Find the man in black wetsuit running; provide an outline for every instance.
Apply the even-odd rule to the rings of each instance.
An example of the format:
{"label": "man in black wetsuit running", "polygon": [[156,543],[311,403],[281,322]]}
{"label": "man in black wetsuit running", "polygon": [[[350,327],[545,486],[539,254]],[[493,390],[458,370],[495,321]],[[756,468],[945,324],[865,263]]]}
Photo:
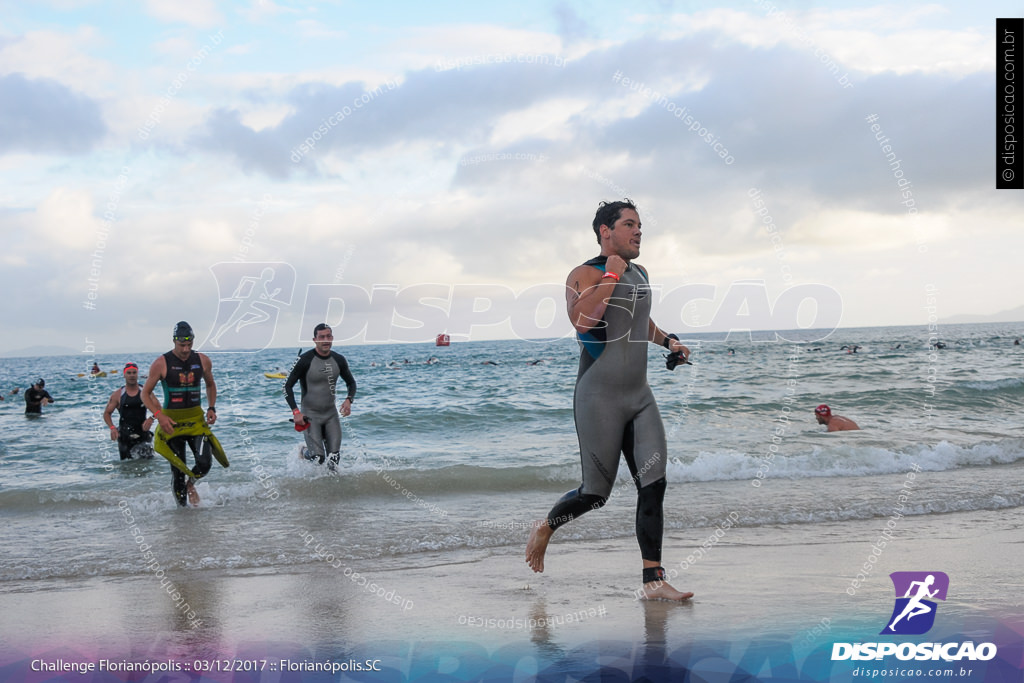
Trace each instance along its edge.
{"label": "man in black wetsuit running", "polygon": [[635,205],[629,201],[601,203],[592,225],[601,248],[600,255],[573,269],[566,282],[568,314],[580,340],[581,354],[574,399],[574,413],[583,473],[581,487],[562,496],[545,519],[536,522],[526,547],[526,561],[535,572],[543,572],[545,552],[552,534],[562,525],[591,510],[602,507],[611,493],[622,452],[637,489],[636,532],[643,564],[641,596],[648,599],[686,600],[694,594],[677,590],[666,582],[661,562],[667,455],[664,427],[647,379],[647,343],[655,343],[686,359],[690,351],[673,336],[666,335],[650,318],[651,291],[646,270],[631,261],[639,256],[641,225]]}
{"label": "man in black wetsuit running", "polygon": [[[345,357],[332,350],[333,334],[330,327],[323,322],[314,328],[315,347],[298,358],[284,385],[285,398],[292,411],[294,423],[300,428],[304,423],[309,426],[305,429],[306,457],[311,460],[316,459],[322,464],[328,459],[328,467],[333,470],[339,461],[342,436],[339,414],[346,416],[350,415],[352,402],[356,393],[356,384]],[[336,384],[339,377],[344,380],[348,394],[339,409],[335,409]],[[302,389],[302,404],[301,411],[296,402],[293,389],[297,381]]]}
{"label": "man in black wetsuit running", "polygon": [[[123,374],[125,383],[124,387],[114,390],[111,395],[104,411],[103,418],[109,428],[111,440],[117,441],[121,460],[132,459],[132,447],[145,443],[153,436],[149,431],[154,418],[147,418],[147,409],[142,400],[141,388],[138,384],[138,366],[132,361],[124,365]],[[114,426],[112,418],[114,410],[118,410],[119,418],[118,426]]]}
{"label": "man in black wetsuit running", "polygon": [[[223,449],[208,427],[216,422],[216,405],[217,390],[209,357],[192,350],[194,339],[193,330],[187,322],[181,321],[176,326],[173,334],[174,348],[154,361],[142,391],[143,401],[152,412],[158,424],[154,440],[154,449],[171,462],[172,485],[175,498],[179,506],[185,507],[188,501],[197,506],[199,500],[193,482],[206,475],[212,466],[211,456],[215,456],[222,466],[228,467]],[[162,382],[164,390],[163,407],[153,393],[157,382]],[[200,382],[205,383],[207,402],[205,416],[201,407]],[[187,445],[192,451],[196,463],[190,470],[185,463]]]}

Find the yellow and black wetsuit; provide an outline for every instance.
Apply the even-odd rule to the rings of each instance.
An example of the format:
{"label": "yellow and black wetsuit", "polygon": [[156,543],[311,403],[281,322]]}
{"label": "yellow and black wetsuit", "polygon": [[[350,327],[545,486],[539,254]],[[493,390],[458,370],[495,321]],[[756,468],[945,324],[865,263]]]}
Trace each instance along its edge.
{"label": "yellow and black wetsuit", "polygon": [[[174,432],[168,436],[158,425],[154,438],[154,450],[170,461],[174,494],[179,506],[186,506],[188,478],[198,479],[206,475],[212,466],[211,454],[224,468],[229,465],[223,449],[206,422],[200,402],[200,383],[203,377],[203,371],[200,355],[193,351],[184,362],[171,352],[164,354],[166,373],[162,382],[164,389],[164,413],[176,423]],[[192,451],[196,465],[190,469],[186,463],[186,443]]]}

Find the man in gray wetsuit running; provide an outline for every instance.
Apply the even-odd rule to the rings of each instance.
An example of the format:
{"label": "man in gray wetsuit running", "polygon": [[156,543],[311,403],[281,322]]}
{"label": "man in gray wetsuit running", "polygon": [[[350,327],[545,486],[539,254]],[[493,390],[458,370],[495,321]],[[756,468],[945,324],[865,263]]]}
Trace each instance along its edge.
{"label": "man in gray wetsuit running", "polygon": [[647,343],[657,343],[686,360],[690,350],[673,335],[666,334],[650,319],[651,291],[646,270],[631,261],[639,256],[641,225],[635,205],[628,200],[601,204],[592,225],[602,250],[599,256],[573,269],[566,282],[568,314],[580,341],[581,355],[574,399],[574,412],[582,466],[582,486],[560,498],[545,520],[536,522],[526,547],[526,561],[535,572],[542,572],[547,544],[556,529],[588,511],[602,507],[611,493],[622,452],[637,489],[636,532],[643,563],[643,587],[637,594],[646,599],[686,600],[694,594],[677,590],[665,581],[665,570],[660,566],[663,530],[663,501],[666,488],[666,441],[663,423],[647,380]]}
{"label": "man in gray wetsuit running", "polygon": [[[333,336],[331,328],[322,322],[314,328],[315,347],[298,358],[287,379],[284,388],[285,397],[293,413],[293,420],[297,426],[306,423],[305,438],[308,460],[317,459],[322,465],[328,458],[328,467],[334,469],[339,461],[342,436],[339,413],[345,416],[350,414],[352,402],[356,393],[356,384],[345,358],[332,350]],[[347,396],[339,409],[335,410],[335,389],[339,376],[347,385]],[[297,406],[293,391],[296,382],[300,383],[302,394],[302,408]]]}

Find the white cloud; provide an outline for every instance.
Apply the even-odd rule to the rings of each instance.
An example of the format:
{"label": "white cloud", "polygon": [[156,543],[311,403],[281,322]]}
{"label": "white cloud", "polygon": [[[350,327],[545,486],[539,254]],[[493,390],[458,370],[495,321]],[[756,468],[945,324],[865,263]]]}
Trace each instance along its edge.
{"label": "white cloud", "polygon": [[209,28],[224,23],[223,17],[212,0],[145,0],[147,11],[158,20],[169,23],[181,23],[200,28]]}
{"label": "white cloud", "polygon": [[[434,68],[440,70],[453,68],[470,69],[483,64],[499,61],[533,58],[543,55],[554,56],[568,56],[560,38],[555,34],[485,25],[450,25],[399,29],[395,40],[385,48],[396,58],[396,63],[410,69]],[[559,68],[551,65],[537,65],[537,68]]]}
{"label": "white cloud", "polygon": [[51,244],[61,249],[86,250],[95,247],[97,239],[97,233],[103,226],[102,221],[96,217],[93,199],[88,192],[64,187],[57,187],[37,207],[35,224],[40,234]]}
{"label": "white cloud", "polygon": [[277,125],[288,116],[294,113],[294,108],[288,105],[279,104],[277,105],[254,107],[246,107],[241,109],[241,120],[242,124],[256,131],[271,128]]}
{"label": "white cloud", "polygon": [[343,40],[349,37],[348,32],[341,30],[334,29],[320,21],[309,19],[296,21],[296,25],[301,35],[306,38],[318,39]]}
{"label": "white cloud", "polygon": [[836,209],[805,214],[784,232],[787,243],[798,244],[823,248],[840,248],[842,252],[861,251],[881,252],[899,250],[917,245],[919,236],[927,234],[930,241],[937,243],[945,239],[948,231],[944,217],[918,213],[919,219],[905,214],[885,215],[864,211]]}
{"label": "white cloud", "polygon": [[194,54],[198,47],[193,39],[182,36],[173,36],[164,40],[153,43],[152,47],[157,53],[171,57],[177,60],[187,60]]}
{"label": "white cloud", "polygon": [[258,23],[278,20],[282,15],[293,14],[301,14],[303,10],[284,6],[276,3],[271,0],[250,0],[249,5],[238,10],[240,15],[248,21],[252,23]]}
{"label": "white cloud", "polygon": [[544,101],[522,110],[511,112],[497,119],[492,132],[490,142],[496,147],[506,146],[521,140],[532,138],[540,138],[552,140],[570,140],[576,135],[569,119],[575,115],[588,109],[591,104],[588,100],[578,99],[558,98]]}
{"label": "white cloud", "polygon": [[[733,41],[753,47],[768,48],[782,44],[807,52],[811,59],[831,58],[845,70],[869,73],[945,73],[959,76],[992,69],[994,62],[994,49],[991,37],[971,29],[955,30],[921,27],[929,18],[947,12],[944,8],[934,5],[897,9],[890,5],[847,10],[817,9],[807,12],[786,11],[774,14],[754,8],[747,12],[728,9],[714,9],[687,15],[675,15],[667,35],[674,37],[692,36],[705,31],[718,37],[719,42]],[[651,16],[639,16],[637,22],[654,21]]]}
{"label": "white cloud", "polygon": [[43,31],[29,31],[7,42],[0,42],[0,73],[19,73],[29,78],[46,78],[55,80],[75,90],[91,94],[112,92],[116,85],[115,79],[116,69],[109,62],[90,56],[90,51],[99,48],[105,41],[94,27],[84,26],[69,32]]}

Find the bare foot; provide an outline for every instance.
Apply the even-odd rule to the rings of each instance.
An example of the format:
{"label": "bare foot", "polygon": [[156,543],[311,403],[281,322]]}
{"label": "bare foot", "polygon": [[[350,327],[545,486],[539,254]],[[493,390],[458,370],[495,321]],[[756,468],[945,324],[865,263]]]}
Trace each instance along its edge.
{"label": "bare foot", "polygon": [[683,601],[693,597],[694,592],[683,592],[679,591],[674,588],[664,580],[657,580],[646,583],[640,591],[638,591],[640,599],[655,600],[660,600]]}
{"label": "bare foot", "polygon": [[193,507],[197,507],[200,503],[200,499],[198,494],[194,486],[194,480],[189,479],[186,489],[189,502]]}
{"label": "bare foot", "polygon": [[545,520],[538,520],[534,524],[526,549],[526,561],[534,572],[538,573],[543,572],[544,566],[544,558],[547,547],[553,531]]}

